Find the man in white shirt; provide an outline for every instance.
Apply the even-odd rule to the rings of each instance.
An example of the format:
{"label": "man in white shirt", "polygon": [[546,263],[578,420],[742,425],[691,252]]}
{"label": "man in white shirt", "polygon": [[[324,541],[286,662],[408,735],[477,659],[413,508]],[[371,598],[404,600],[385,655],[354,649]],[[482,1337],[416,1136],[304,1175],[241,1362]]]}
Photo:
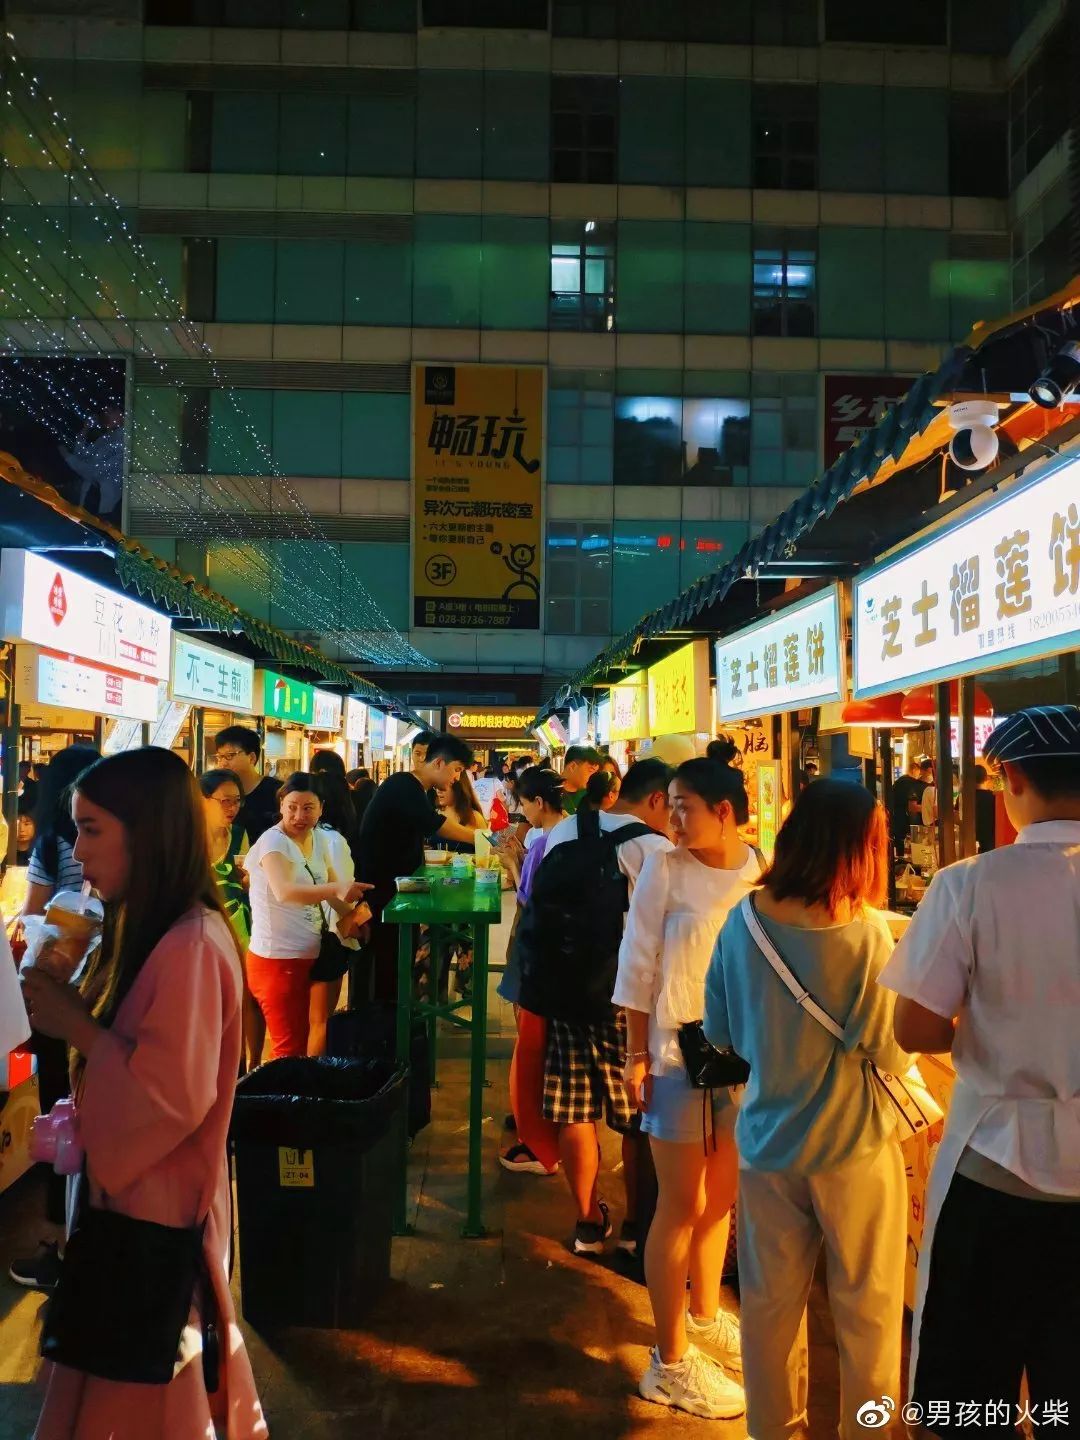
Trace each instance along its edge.
{"label": "man in white shirt", "polygon": [[[626,1092],[622,1076],[626,1053],[625,1020],[622,1011],[611,1007],[609,1020],[585,1023],[549,1016],[544,1105],[544,1116],[560,1126],[559,1141],[562,1165],[578,1214],[574,1244],[575,1254],[601,1254],[611,1230],[607,1207],[598,1197],[599,1156],[595,1125],[602,1118],[623,1137],[623,1163],[627,1210],[619,1247],[636,1255],[635,1211],[639,1117]],[[667,833],[670,820],[668,788],[673,771],[664,761],[650,757],[631,766],[623,780],[617,806],[597,816],[601,833],[612,834],[632,825],[646,825],[649,832],[624,840],[616,850],[618,868],[627,879],[630,894],[648,855],[673,848]],[[560,822],[549,834],[540,874],[556,848],[579,839],[580,812]],[[610,988],[605,997],[605,1010],[610,1000]]]}
{"label": "man in white shirt", "polygon": [[[939,871],[880,981],[898,994],[894,1028],[899,1045],[911,1052],[952,1053],[957,1078],[927,1197],[911,1361],[913,1417],[921,1410],[933,1435],[966,1423],[962,1407],[978,1404],[982,1428],[1013,1435],[1020,1411],[1020,1376],[1028,1373],[1028,1413],[1037,1425],[1063,1425],[1067,1434],[1080,1423],[1080,964],[1080,707],[1047,705],[1018,712],[996,728],[985,749],[986,759],[1004,770],[1006,810],[1018,833],[1017,842]],[[1019,1291],[1004,1299],[1010,1281]]]}

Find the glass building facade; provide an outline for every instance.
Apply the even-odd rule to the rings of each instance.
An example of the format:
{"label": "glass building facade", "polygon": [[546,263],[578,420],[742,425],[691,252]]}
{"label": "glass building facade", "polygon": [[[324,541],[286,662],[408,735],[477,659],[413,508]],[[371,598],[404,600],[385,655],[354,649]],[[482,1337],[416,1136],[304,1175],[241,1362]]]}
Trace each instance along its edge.
{"label": "glass building facade", "polygon": [[[820,472],[824,444],[823,375],[906,376],[936,365],[944,349],[1054,280],[1062,197],[1043,183],[1021,216],[1009,196],[1045,162],[1047,115],[1063,82],[1050,57],[1021,65],[1016,48],[1044,7],[967,0],[894,12],[847,0],[568,0],[510,5],[478,0],[145,0],[142,14],[60,27],[25,4],[11,22],[19,44],[71,120],[73,133],[220,360],[216,373],[136,362],[130,529],[279,626],[294,620],[272,595],[245,595],[215,560],[214,537],[174,539],[151,503],[154,472],[259,477],[268,453],[396,625],[409,627],[410,366],[414,361],[540,363],[548,377],[543,630],[527,637],[417,633],[416,644],[451,669],[563,673],[735,550]],[[253,533],[273,536],[274,483],[265,480],[265,512],[249,503]]]}

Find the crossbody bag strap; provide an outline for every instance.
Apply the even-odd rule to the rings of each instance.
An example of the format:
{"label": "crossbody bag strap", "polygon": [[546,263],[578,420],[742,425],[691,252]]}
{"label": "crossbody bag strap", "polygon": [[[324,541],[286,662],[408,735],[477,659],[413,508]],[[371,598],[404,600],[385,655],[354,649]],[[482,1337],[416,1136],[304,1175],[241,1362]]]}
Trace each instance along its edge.
{"label": "crossbody bag strap", "polygon": [[817,1002],[799,981],[764,930],[757,915],[751,895],[747,895],[741,902],[741,913],[749,931],[756,944],[772,968],[792,995],[798,1005],[835,1039],[843,1043],[845,1038],[844,1030]]}

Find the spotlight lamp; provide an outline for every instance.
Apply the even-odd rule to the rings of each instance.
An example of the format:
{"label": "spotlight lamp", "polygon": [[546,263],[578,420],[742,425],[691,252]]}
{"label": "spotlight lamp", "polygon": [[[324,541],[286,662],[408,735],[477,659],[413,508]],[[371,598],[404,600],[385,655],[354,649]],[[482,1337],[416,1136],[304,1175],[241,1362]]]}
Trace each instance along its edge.
{"label": "spotlight lamp", "polygon": [[1070,398],[1080,382],[1080,342],[1070,340],[1062,346],[1050,363],[1028,391],[1031,400],[1043,408],[1054,409]]}

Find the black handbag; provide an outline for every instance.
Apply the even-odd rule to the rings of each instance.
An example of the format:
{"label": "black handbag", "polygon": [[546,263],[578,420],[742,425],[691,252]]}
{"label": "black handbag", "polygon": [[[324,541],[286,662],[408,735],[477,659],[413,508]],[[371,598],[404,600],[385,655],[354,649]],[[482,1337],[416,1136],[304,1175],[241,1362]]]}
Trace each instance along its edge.
{"label": "black handbag", "polygon": [[720,1050],[706,1038],[701,1021],[683,1023],[677,1031],[678,1042],[691,1087],[702,1089],[720,1089],[745,1084],[750,1074],[750,1065],[732,1049]]}
{"label": "black handbag", "polygon": [[[319,953],[313,964],[309,977],[312,982],[334,982],[344,977],[349,967],[350,952],[327,922],[326,913],[321,904],[319,906],[322,923]],[[305,863],[304,867],[315,886],[319,883],[309,866]]]}
{"label": "black handbag", "polygon": [[[211,1290],[202,1251],[205,1222],[186,1228],[165,1226],[80,1202],[61,1264],[58,1284],[47,1306],[40,1349],[43,1358],[112,1382],[167,1385],[173,1378],[197,1286],[203,1285],[203,1367],[208,1389],[216,1389],[218,1360],[216,1312],[208,1302]],[[85,1169],[80,1183],[80,1196],[87,1192]]]}

